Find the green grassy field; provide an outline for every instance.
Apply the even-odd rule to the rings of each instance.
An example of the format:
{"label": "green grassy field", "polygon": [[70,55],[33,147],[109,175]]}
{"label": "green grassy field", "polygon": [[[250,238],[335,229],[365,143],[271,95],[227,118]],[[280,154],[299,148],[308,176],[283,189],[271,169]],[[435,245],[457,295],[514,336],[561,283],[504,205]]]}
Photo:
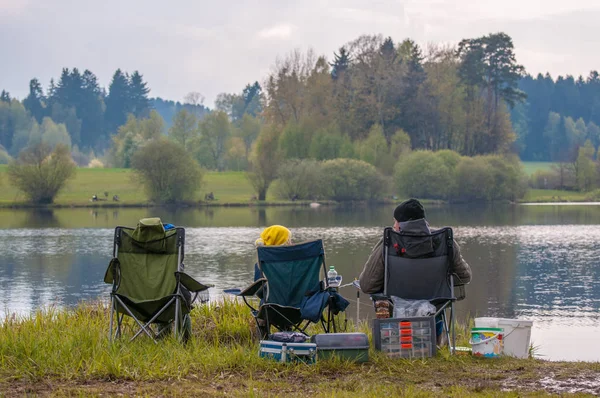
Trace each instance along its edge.
{"label": "green grassy field", "polygon": [[555,162],[532,162],[526,161],[528,162],[522,162],[525,171],[527,175],[531,176],[533,173],[539,170],[551,170],[551,168],[554,163]]}
{"label": "green grassy field", "polygon": [[[130,169],[118,169],[108,168],[100,169],[78,168],[75,176],[56,197],[55,204],[67,206],[72,205],[79,206],[105,204],[112,204],[112,195],[118,195],[122,205],[142,205],[147,204],[148,200],[143,188],[132,179],[133,174]],[[254,195],[252,187],[243,172],[207,172],[204,176],[203,184],[196,193],[196,200],[203,200],[206,193],[213,192],[215,199],[214,204],[241,203],[249,203]],[[25,196],[9,183],[6,166],[0,166],[0,205],[22,204],[26,200]],[[90,198],[95,194],[99,198],[99,202],[91,203]],[[108,192],[108,200],[104,201],[104,192]],[[271,201],[276,199],[268,195],[267,200]]]}
{"label": "green grassy field", "polygon": [[556,190],[529,189],[525,195],[521,202],[529,203],[534,202],[538,203],[557,202],[583,202],[588,201],[588,193],[583,192]]}
{"label": "green grassy field", "polygon": [[[477,358],[466,355],[450,356],[446,348],[439,351],[436,357],[417,360],[391,359],[370,347],[368,363],[357,364],[334,358],[321,360],[314,364],[283,364],[258,357],[258,341],[249,309],[241,302],[227,300],[199,306],[192,311],[192,338],[185,346],[170,337],[156,344],[145,336],[130,343],[126,337],[111,344],[107,337],[109,318],[107,306],[99,303],[82,305],[72,310],[45,310],[23,319],[8,315],[0,324],[0,396],[246,396],[379,397],[383,396],[414,397],[445,396],[450,397],[545,396],[549,394],[587,389],[588,394],[599,393],[600,363],[551,362],[534,359],[499,358],[495,359]],[[467,328],[463,326],[459,330],[458,338],[461,344],[467,344]],[[350,324],[348,331],[358,330],[370,335],[369,324],[363,323],[356,329]],[[126,322],[125,337],[133,334],[132,322]],[[318,327],[308,333],[319,333]]]}

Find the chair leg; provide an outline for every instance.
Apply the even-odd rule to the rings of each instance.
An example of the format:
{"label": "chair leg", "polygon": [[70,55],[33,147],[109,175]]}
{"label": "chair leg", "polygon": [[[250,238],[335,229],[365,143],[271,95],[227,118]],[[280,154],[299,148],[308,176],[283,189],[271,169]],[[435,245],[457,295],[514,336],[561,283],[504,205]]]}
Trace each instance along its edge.
{"label": "chair leg", "polygon": [[151,326],[166,309],[177,299],[172,298],[167,304],[163,306],[161,310],[156,313],[152,318],[142,325],[141,322],[130,313],[134,320],[140,325],[140,329],[131,339],[131,341],[138,337],[143,331],[156,342],[157,336],[152,329]]}
{"label": "chair leg", "polygon": [[264,336],[265,339],[268,339],[270,331],[271,326],[269,318],[269,311],[265,311],[265,315]]}
{"label": "chair leg", "polygon": [[179,315],[180,309],[180,300],[179,296],[176,296],[175,301],[175,317],[174,324],[175,322],[174,329],[174,336],[177,340],[179,338],[180,324],[180,313]]}
{"label": "chair leg", "polygon": [[109,331],[109,341],[113,341],[121,337],[122,322],[123,320],[124,314],[119,315],[117,311],[117,303],[113,295],[111,298],[110,320]]}
{"label": "chair leg", "polygon": [[327,323],[324,316],[322,314],[320,320],[324,333],[328,333],[328,328]]}
{"label": "chair leg", "polygon": [[119,338],[121,337],[122,329],[122,324],[124,317],[125,314],[124,313],[119,316],[117,312],[117,329],[115,333],[115,338]]}
{"label": "chair leg", "polygon": [[333,333],[337,333],[337,327],[335,321],[335,316],[331,310],[331,309],[328,305],[328,313],[330,326],[329,329],[333,328]]}
{"label": "chair leg", "polygon": [[[256,317],[253,319],[255,319],[257,330],[258,331],[259,339],[264,340],[268,338],[269,330],[266,326],[266,321],[261,318]],[[260,323],[263,322],[262,324]]]}
{"label": "chair leg", "polygon": [[[444,308],[441,313],[442,319],[443,328],[442,333],[445,334],[449,347],[449,350],[451,355],[455,354],[455,335],[454,318],[453,303],[450,303],[449,308]],[[450,315],[448,319],[447,312],[449,309]]]}
{"label": "chair leg", "polygon": [[140,331],[132,338],[129,340],[131,341],[137,337],[142,332],[144,332],[156,342],[154,333],[152,329],[148,329],[148,327],[149,323],[145,324],[144,324],[139,320],[138,320],[127,306],[117,297],[116,298],[117,300],[122,306],[128,314],[138,325],[140,327]]}
{"label": "chair leg", "polygon": [[185,345],[191,337],[192,333],[192,329],[191,318],[189,314],[187,314],[183,316],[183,318],[181,336],[182,341]]}
{"label": "chair leg", "polygon": [[452,339],[451,354],[455,354],[456,352],[456,338],[455,331],[454,310],[454,303],[450,303],[450,332]]}
{"label": "chair leg", "polygon": [[114,296],[111,296],[110,313],[109,337],[109,341],[112,341],[113,339],[113,323],[114,319],[115,303]]}
{"label": "chair leg", "polygon": [[[447,344],[450,346],[452,344],[451,339],[451,333],[452,323],[451,319],[452,317],[450,315],[450,321],[448,318],[446,314],[447,314],[447,309],[445,310],[444,311],[445,316],[444,314],[446,325],[446,329],[445,329]],[[452,355],[452,349],[453,348],[449,347],[449,350]]]}
{"label": "chair leg", "polygon": [[332,327],[335,334],[337,332],[335,322],[334,316],[331,310],[333,303],[332,304],[333,298],[332,300],[331,294],[328,299],[327,308],[327,313],[326,317],[321,316],[321,320],[324,332],[327,333],[331,333]]}
{"label": "chair leg", "polygon": [[[311,323],[311,321],[307,320],[303,328],[302,325],[302,320],[298,323],[295,324],[290,320],[282,313],[273,308],[272,307],[272,311],[276,312],[277,314],[288,322],[289,327],[281,328],[279,326],[275,325],[276,328],[282,331],[291,331],[295,330],[306,335],[305,331]],[[268,316],[269,311],[265,311],[266,318],[268,331],[270,331],[270,322]]]}
{"label": "chair leg", "polygon": [[[327,321],[322,315],[321,322],[325,333],[336,333],[348,330],[347,329],[347,317],[344,321],[344,327],[339,320],[339,312],[337,315],[332,311],[330,305],[327,308]],[[337,322],[335,321],[337,317]]]}

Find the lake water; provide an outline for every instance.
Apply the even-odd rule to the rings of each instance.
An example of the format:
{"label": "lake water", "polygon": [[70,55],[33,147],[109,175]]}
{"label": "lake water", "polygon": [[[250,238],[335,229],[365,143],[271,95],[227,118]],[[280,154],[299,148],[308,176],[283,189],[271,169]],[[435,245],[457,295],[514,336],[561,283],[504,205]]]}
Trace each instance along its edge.
{"label": "lake water", "polygon": [[[373,246],[380,237],[384,226],[391,225],[393,206],[363,207],[321,207],[316,209],[305,207],[169,209],[112,209],[0,210],[0,311],[25,315],[38,308],[52,305],[71,306],[82,300],[108,298],[110,287],[101,281],[111,255],[114,227],[118,225],[134,226],[139,218],[154,216],[186,228],[186,270],[200,281],[215,284],[210,295],[218,298],[224,288],[245,286],[252,281],[255,252],[253,243],[264,226],[280,223],[291,228],[295,242],[321,237],[325,244],[327,264],[334,265],[347,283],[358,276]],[[577,360],[600,361],[600,244],[600,204],[576,205],[428,206],[427,215],[432,226],[452,226],[465,258],[473,270],[473,281],[468,287],[466,300],[456,303],[459,317],[490,316],[533,320],[532,340],[540,357],[555,360]],[[354,318],[368,319],[375,316],[369,298],[361,294],[358,307],[355,288],[347,287],[340,292],[352,302],[347,312]]]}

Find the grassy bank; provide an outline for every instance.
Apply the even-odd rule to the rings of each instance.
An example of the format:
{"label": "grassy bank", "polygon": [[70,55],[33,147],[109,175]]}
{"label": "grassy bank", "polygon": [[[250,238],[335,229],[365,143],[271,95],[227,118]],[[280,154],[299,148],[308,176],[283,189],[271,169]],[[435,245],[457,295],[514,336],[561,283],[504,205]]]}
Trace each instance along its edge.
{"label": "grassy bank", "polygon": [[[55,201],[55,205],[62,206],[109,206],[113,205],[126,206],[144,206],[148,204],[148,199],[143,189],[132,178],[133,174],[130,169],[114,169],[108,168],[100,169],[78,168],[75,177],[67,183],[64,189],[60,192]],[[243,172],[207,172],[204,177],[204,182],[202,186],[196,193],[195,201],[203,200],[206,193],[213,192],[215,199],[211,204],[245,203],[252,203],[253,190]],[[25,205],[26,201],[24,195],[11,185],[8,179],[6,166],[0,166],[0,206],[15,205]],[[94,194],[100,199],[97,203],[90,200]],[[112,202],[113,195],[119,195],[119,202]],[[275,201],[275,197],[268,197],[268,201]],[[105,197],[104,192],[108,192],[108,197]]]}
{"label": "grassy bank", "polygon": [[[149,205],[148,199],[142,187],[138,185],[133,178],[133,172],[129,169],[114,169],[108,168],[100,169],[78,168],[75,177],[67,183],[65,187],[59,194],[51,207],[143,207]],[[257,204],[253,190],[244,172],[206,172],[203,184],[198,190],[194,199],[189,205],[243,205]],[[589,201],[586,193],[567,191],[530,189],[520,202],[582,202]],[[30,207],[24,195],[11,185],[6,172],[8,167],[0,164],[0,207]],[[278,205],[303,204],[303,202],[294,202],[277,199],[271,189],[264,204],[271,205]],[[549,168],[552,163],[542,162],[523,162],[528,173],[532,173],[536,170]],[[205,195],[210,192],[214,193],[215,201],[204,201]],[[386,196],[386,201],[399,202],[402,198],[391,200],[391,193]],[[113,195],[119,195],[119,202],[112,201]],[[424,203],[438,203],[438,200],[424,200]],[[95,202],[90,201],[94,194],[100,199]]]}
{"label": "grassy bank", "polygon": [[584,202],[589,201],[588,198],[589,193],[572,191],[556,190],[533,189],[529,189],[525,195],[521,202],[526,203],[538,203],[561,202]]}
{"label": "grassy bank", "polygon": [[[531,359],[523,360],[508,358],[489,360],[462,355],[450,357],[446,351],[440,352],[437,357],[426,360],[390,360],[382,354],[371,349],[369,363],[356,364],[335,360],[323,360],[314,365],[298,364],[281,364],[258,357],[258,342],[253,333],[249,312],[243,303],[227,301],[198,307],[193,312],[193,337],[186,346],[168,338],[157,345],[145,337],[130,343],[125,340],[111,344],[107,341],[108,315],[106,308],[99,304],[82,305],[71,311],[44,311],[26,319],[6,318],[1,325],[0,340],[0,392],[7,396],[23,395],[88,396],[92,395],[203,396],[380,396],[517,396],[550,392],[566,392],[565,385],[592,393],[600,393],[600,386],[593,384],[600,376],[600,364],[555,363]],[[465,343],[466,335],[464,327],[458,337]],[[367,324],[361,324],[358,329],[369,333]]]}

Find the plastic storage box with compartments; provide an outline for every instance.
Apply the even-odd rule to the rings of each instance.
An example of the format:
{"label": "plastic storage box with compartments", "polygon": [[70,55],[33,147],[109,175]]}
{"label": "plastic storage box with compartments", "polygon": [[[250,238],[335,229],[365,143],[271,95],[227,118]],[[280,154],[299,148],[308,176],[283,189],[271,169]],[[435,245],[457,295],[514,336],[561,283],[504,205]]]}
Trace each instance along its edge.
{"label": "plastic storage box with compartments", "polygon": [[375,348],[385,353],[390,357],[403,358],[422,358],[431,357],[436,355],[436,340],[435,317],[430,317],[396,318],[373,319],[373,336]]}

